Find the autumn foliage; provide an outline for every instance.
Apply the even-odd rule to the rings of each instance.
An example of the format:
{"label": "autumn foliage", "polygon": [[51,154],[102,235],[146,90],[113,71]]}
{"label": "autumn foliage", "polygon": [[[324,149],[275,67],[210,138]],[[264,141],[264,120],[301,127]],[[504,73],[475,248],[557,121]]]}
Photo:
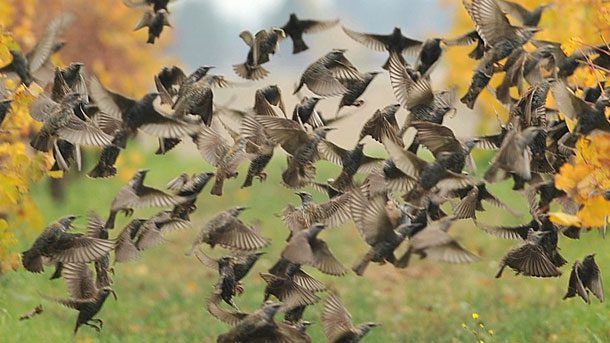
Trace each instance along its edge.
{"label": "autumn foliage", "polygon": [[[67,44],[53,60],[56,65],[64,66],[63,60],[83,62],[87,73],[97,75],[105,85],[134,97],[146,93],[153,72],[162,67],[165,60],[158,58],[159,47],[146,46],[145,32],[132,32],[141,12],[128,8],[119,0],[99,1],[59,0],[0,0],[0,67],[9,64],[12,58],[7,49],[28,51],[34,46],[52,19],[65,12],[76,14],[76,20],[63,36]],[[52,174],[48,172],[52,159],[51,155],[33,151],[29,146],[29,137],[41,125],[30,117],[28,108],[36,96],[42,92],[40,86],[33,84],[29,89],[5,79],[0,80],[7,93],[2,95],[13,100],[11,109],[0,129],[0,273],[20,266],[18,253],[14,251],[18,239],[28,232],[41,230],[45,224],[34,201],[28,194],[31,185],[46,176],[60,177],[62,173]],[[161,46],[171,38],[170,32],[164,36]]]}
{"label": "autumn foliage", "polygon": [[[583,137],[577,142],[575,158],[562,167],[555,179],[556,187],[563,190],[579,205],[579,209],[574,213],[553,212],[550,218],[557,224],[587,228],[606,226],[610,215],[610,201],[604,199],[603,193],[610,189],[610,135],[606,133],[594,133],[588,137]],[[568,56],[579,49],[607,43],[610,38],[610,2],[603,0],[571,0],[569,1],[554,1],[551,9],[545,12],[539,25],[545,29],[536,34],[536,39],[560,42],[562,48]],[[477,62],[463,57],[471,47],[457,48],[448,49],[450,64],[448,79],[462,89],[467,89]],[[581,95],[582,89],[598,86],[603,81],[608,81],[609,72],[584,66],[578,69],[568,80],[569,84],[578,86],[577,95]],[[495,112],[505,116],[508,111],[497,102],[491,92],[484,91],[477,103],[477,109],[491,118],[495,118]],[[459,6],[453,33],[458,35],[472,30],[472,22],[465,9]],[[538,0],[521,0],[517,2],[528,8],[533,8],[546,2]],[[502,81],[503,74],[496,74],[489,84],[494,88]],[[571,131],[575,123],[564,117]],[[549,96],[548,107],[555,107],[553,99]],[[495,120],[481,123],[483,127],[494,124]],[[526,50],[533,51],[536,47],[525,45]]]}

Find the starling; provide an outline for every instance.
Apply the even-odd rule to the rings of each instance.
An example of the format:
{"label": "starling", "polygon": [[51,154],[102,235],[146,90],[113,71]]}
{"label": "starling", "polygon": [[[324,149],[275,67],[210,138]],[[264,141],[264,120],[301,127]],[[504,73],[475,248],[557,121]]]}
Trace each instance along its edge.
{"label": "starling", "polygon": [[[215,259],[209,256],[200,248],[199,251],[195,251],[195,257],[205,266],[217,270],[221,279],[232,273],[233,281],[235,285],[234,288],[248,273],[261,256],[265,254],[264,252],[248,253],[237,252],[230,256],[224,256],[219,259]],[[224,259],[222,263],[220,259]],[[223,275],[224,273],[228,275]]]}
{"label": "starling", "polygon": [[21,82],[28,86],[34,81],[44,87],[53,77],[53,66],[50,57],[65,45],[59,41],[59,37],[62,33],[74,20],[75,16],[71,14],[63,14],[51,22],[48,26],[44,34],[31,51],[25,54],[23,52],[12,49],[9,52],[13,58],[11,62],[0,69],[0,74],[15,73],[19,78]]}
{"label": "starling", "polygon": [[[550,209],[550,205],[553,200],[557,199],[564,203],[569,202],[564,191],[556,188],[553,180],[551,180],[530,186],[526,191],[530,211],[531,215],[548,213]],[[538,194],[540,195],[539,200],[535,199]]]}
{"label": "starling", "polygon": [[475,185],[456,190],[454,193],[462,199],[453,209],[453,216],[457,219],[462,219],[471,218],[476,220],[476,211],[484,211],[482,203],[483,200],[499,208],[503,209],[516,216],[518,216],[518,214],[486,189],[486,185],[485,182],[480,182]]}
{"label": "starling", "polygon": [[[177,138],[194,135],[199,131],[201,121],[189,118],[191,120],[181,120],[164,115],[163,109],[155,104],[159,97],[158,93],[148,93],[139,100],[132,99],[117,93],[110,91],[103,86],[98,79],[94,77],[90,80],[89,89],[92,97],[102,112],[119,121],[121,129],[126,130],[132,135],[141,130],[153,136],[164,138]],[[117,145],[124,149],[126,143],[126,139],[122,139]]]}
{"label": "starling", "polygon": [[379,324],[372,322],[363,323],[356,326],[353,325],[351,315],[343,304],[339,296],[335,294],[331,294],[326,298],[321,317],[325,336],[330,343],[353,342],[358,342],[372,329],[380,325]]}
{"label": "starling", "polygon": [[308,124],[314,129],[325,126],[325,123],[321,116],[315,108],[315,107],[322,98],[318,97],[310,97],[305,96],[301,100],[295,107],[293,111],[292,120],[298,122],[302,124]]}
{"label": "starling", "polygon": [[354,175],[359,172],[371,172],[384,161],[380,158],[375,158],[365,155],[363,151],[364,143],[359,143],[351,150],[344,149],[327,140],[322,140],[318,146],[319,154],[325,159],[342,167],[341,174],[329,185],[344,193],[354,186],[353,181]]}
{"label": "starling", "polygon": [[326,274],[337,276],[341,276],[347,273],[345,268],[336,258],[332,253],[325,241],[317,238],[317,235],[325,228],[325,224],[315,223],[308,229],[294,232],[287,245],[282,252],[281,257],[293,263],[310,265],[322,272]]}
{"label": "starling", "polygon": [[349,208],[350,194],[344,194],[334,198],[323,204],[316,204],[310,194],[306,192],[298,192],[297,194],[301,199],[302,205],[297,208],[290,204],[282,211],[282,221],[287,225],[291,232],[291,236],[289,238],[297,232],[302,230],[306,230],[315,223],[321,223],[330,228],[339,226],[347,221],[350,217]]}
{"label": "starling", "polygon": [[75,336],[81,325],[91,326],[99,332],[103,326],[103,320],[94,318],[101,309],[108,296],[112,293],[116,300],[116,295],[109,284],[99,288],[95,285],[92,273],[86,263],[66,263],[63,270],[62,275],[66,282],[70,295],[70,299],[51,299],[58,303],[67,307],[77,310],[79,313],[74,331]]}
{"label": "starling", "polygon": [[560,253],[560,250],[558,246],[559,232],[558,228],[550,220],[548,216],[543,216],[537,220],[541,221],[540,222],[540,231],[545,233],[540,240],[539,244],[544,250],[546,254],[549,259],[558,269],[569,262],[563,258]]}
{"label": "starling", "polygon": [[259,258],[263,253],[242,254],[240,253],[230,256],[224,256],[218,259],[214,259],[206,254],[201,250],[195,251],[195,255],[200,262],[204,265],[215,270],[219,273],[219,281],[216,286],[222,299],[228,304],[236,308],[232,298],[237,291],[243,291],[240,281],[245,277]]}
{"label": "starling", "polygon": [[585,256],[583,262],[577,261],[573,265],[569,280],[568,289],[563,299],[571,298],[577,295],[581,297],[587,304],[591,304],[589,293],[589,291],[598,298],[602,303],[605,299],[603,289],[601,272],[594,259],[595,254]]}
{"label": "starling", "polygon": [[78,262],[90,262],[98,259],[105,255],[114,248],[115,243],[109,240],[88,237],[78,234],[70,233],[65,231],[70,230],[72,222],[78,217],[70,215],[63,218],[47,226],[35,241],[30,249],[22,253],[22,263],[26,270],[35,273],[39,273],[44,271],[43,264],[43,257],[49,258],[51,262],[73,263]]}
{"label": "starling", "polygon": [[515,49],[526,43],[540,28],[529,26],[520,27],[512,26],[496,0],[471,0],[473,1],[463,0],[464,5],[467,11],[474,22],[476,30],[485,43],[490,49],[483,58],[482,65],[492,64],[505,58]]}
{"label": "starling", "polygon": [[[175,65],[171,67],[163,67],[159,73],[155,77],[155,84],[158,92],[162,95],[162,93],[167,93],[170,98],[160,99],[164,102],[162,103],[171,105],[173,102],[173,97],[177,95],[182,86],[187,79],[187,76],[183,70]],[[209,70],[209,66],[203,66],[205,67],[199,68],[195,71],[196,75],[200,75],[197,79],[205,75]]]}
{"label": "starling", "polygon": [[143,185],[143,182],[149,170],[140,170],[132,177],[128,184],[122,187],[114,198],[110,209],[110,213],[105,226],[108,229],[113,229],[117,213],[122,212],[130,216],[133,212],[134,208],[161,207],[165,207],[174,206],[190,199],[187,197],[181,197],[168,194],[160,190]]}
{"label": "starling", "polygon": [[380,143],[382,142],[382,137],[386,136],[391,139],[397,144],[404,145],[404,144],[398,135],[400,130],[395,115],[400,108],[400,104],[387,105],[382,109],[378,109],[364,125],[360,133],[359,139],[361,140],[368,135],[375,140]]}
{"label": "starling", "polygon": [[218,75],[206,75],[191,84],[187,82],[181,87],[176,100],[172,107],[174,111],[172,118],[179,119],[183,119],[189,115],[198,116],[205,125],[210,126],[212,121],[213,111],[213,94],[212,87],[229,87],[230,83],[223,78],[225,77]]}
{"label": "starling", "polygon": [[80,93],[70,93],[62,99],[61,103],[57,103],[47,97],[41,97],[32,108],[31,113],[34,118],[43,122],[43,126],[36,136],[31,141],[31,146],[35,149],[41,151],[46,152],[53,148],[57,157],[58,161],[64,170],[68,168],[57,144],[57,140],[60,138],[73,144],[77,150],[77,162],[80,167],[80,145],[100,146],[101,147],[109,145],[112,141],[112,137],[104,132],[96,125],[92,121],[80,119],[74,112],[74,108],[80,104],[82,98]]}
{"label": "starling", "polygon": [[205,173],[193,174],[191,178],[185,173],[181,174],[180,176],[169,182],[167,188],[175,193],[177,196],[182,197],[189,198],[189,200],[174,206],[172,212],[172,216],[186,220],[190,220],[189,215],[198,207],[195,205],[198,196],[209,181],[215,174],[210,172],[203,172]]}
{"label": "starling", "polygon": [[286,111],[281,92],[280,88],[276,85],[271,85],[266,87],[256,90],[255,95],[255,99],[253,108],[255,115],[278,116],[277,111],[271,106],[277,106],[281,111],[285,118],[286,116]]}
{"label": "starling", "polygon": [[557,277],[561,275],[561,272],[551,261],[540,244],[542,237],[548,232],[540,231],[535,231],[530,228],[527,237],[526,242],[522,245],[508,252],[503,258],[500,264],[500,269],[496,275],[496,278],[500,278],[505,267],[508,266],[517,272],[517,274],[522,274],[526,276],[541,277]]}
{"label": "starling", "polygon": [[538,26],[543,12],[552,6],[551,4],[546,4],[540,5],[531,11],[516,3],[504,0],[498,0],[497,3],[503,11],[519,21],[522,25],[532,27]]}
{"label": "starling", "polygon": [[303,73],[301,77],[298,85],[293,93],[296,94],[305,84],[315,94],[324,97],[335,96],[344,94],[349,90],[342,84],[348,80],[363,80],[362,76],[356,68],[344,55],[346,49],[334,49],[313,63],[309,65]]}
{"label": "starling", "polygon": [[319,301],[321,299],[313,293],[314,292],[302,287],[290,279],[278,276],[268,273],[260,273],[261,278],[266,282],[264,301],[267,301],[271,295],[272,295],[282,302],[283,307],[288,310],[292,309],[296,307],[311,305]]}
{"label": "starling", "polygon": [[605,110],[610,104],[610,99],[601,96],[593,105],[587,103],[570,91],[562,81],[553,82],[552,88],[552,92],[557,104],[559,111],[571,119],[577,119],[577,123],[574,129],[575,134],[587,135],[596,130],[610,132],[610,123],[606,117]]}
{"label": "starling", "polygon": [[248,159],[249,156],[246,151],[247,139],[239,136],[235,138],[232,144],[222,137],[218,131],[211,127],[203,126],[200,131],[196,139],[197,148],[205,160],[216,167],[215,178],[215,182],[210,193],[213,195],[221,196],[223,193],[223,187],[225,179],[234,178],[238,176],[237,169],[242,162]]}
{"label": "starling", "polygon": [[492,164],[486,172],[484,176],[485,181],[490,182],[494,182],[498,179],[497,174],[500,169],[508,173],[516,175],[527,181],[531,179],[531,172],[530,168],[531,154],[528,148],[529,145],[541,129],[537,127],[529,127],[521,131],[511,129],[506,135],[499,150],[493,159]]}
{"label": "starling", "polygon": [[479,35],[477,31],[474,30],[453,39],[445,39],[444,42],[449,46],[462,46],[476,44],[475,48],[467,55],[474,60],[480,60],[484,55],[484,53],[487,49],[483,40]]}
{"label": "starling", "polygon": [[466,94],[459,100],[463,103],[470,109],[473,109],[477,98],[483,90],[489,83],[493,75],[495,70],[493,64],[482,61],[476,68],[473,75],[471,83]]}
{"label": "starling", "polygon": [[275,53],[278,47],[278,41],[286,37],[286,33],[280,28],[272,27],[269,31],[263,30],[257,32],[254,37],[249,31],[243,31],[240,33],[240,37],[250,48],[245,63],[233,65],[234,72],[240,77],[251,80],[257,80],[265,78],[269,72],[261,66],[263,64],[269,62],[270,58],[269,56]]}
{"label": "starling", "polygon": [[83,102],[88,102],[88,92],[83,69],[84,64],[80,63],[71,63],[67,68],[55,68],[55,76],[51,93],[51,98],[53,101],[60,102],[68,93],[73,92],[81,94]]}
{"label": "starling", "polygon": [[374,78],[380,72],[367,72],[362,75],[362,79],[349,79],[342,82],[347,90],[343,95],[341,99],[336,113],[338,114],[341,109],[346,106],[352,106],[359,107],[364,104],[364,100],[358,99],[365,91],[371,82]]}
{"label": "starling", "polygon": [[[387,35],[364,33],[353,31],[343,27],[344,32],[351,38],[357,42],[366,46],[367,47],[376,51],[388,51],[392,56],[392,52],[398,54],[400,60],[403,60],[402,54],[407,53],[414,56],[419,49],[420,49],[422,42],[420,41],[405,37],[402,33],[400,28],[395,27],[392,33]],[[385,63],[382,68],[388,70],[389,68],[389,58]]]}
{"label": "starling", "polygon": [[403,63],[399,59],[397,54],[391,54],[389,66],[391,84],[397,100],[404,108],[410,111],[404,126],[398,136],[402,135],[411,121],[424,121],[441,124],[445,115],[453,109],[453,103],[455,95],[454,91],[433,92],[431,86],[430,79],[425,77],[415,81],[409,74]]}
{"label": "starling", "polygon": [[197,134],[200,128],[200,121],[190,117],[184,120],[168,117],[163,108],[158,105],[159,93],[151,93],[147,94],[139,100],[132,99],[106,89],[95,76],[90,82],[89,87],[91,96],[102,112],[113,118],[117,125],[112,143],[102,151],[98,164],[88,175],[92,177],[108,177],[117,173],[114,165],[121,149],[126,147],[128,139],[136,135],[139,130],[160,138],[178,138]]}
{"label": "starling", "polygon": [[162,9],[158,11],[146,11],[134,29],[135,32],[145,27],[148,27],[148,35],[147,44],[154,44],[156,39],[160,39],[159,38],[165,26],[172,27],[170,23],[168,18],[169,16],[167,10]]}
{"label": "starling", "polygon": [[394,251],[406,238],[407,231],[402,227],[410,224],[410,220],[404,212],[391,200],[386,196],[380,195],[367,199],[362,189],[357,189],[353,191],[351,198],[351,211],[353,219],[359,232],[367,244],[371,247],[366,254],[352,269],[356,274],[362,276],[370,261],[385,264],[386,262],[395,263],[396,259]]}
{"label": "starling", "polygon": [[121,232],[118,236],[115,252],[115,262],[124,262],[136,259],[140,256],[141,252],[164,242],[164,236],[166,233],[184,229],[191,226],[190,221],[172,217],[171,211],[163,211],[146,220],[140,219],[132,220]]}
{"label": "starling", "polygon": [[376,195],[384,195],[389,192],[405,193],[411,191],[417,183],[417,179],[410,176],[401,171],[391,159],[384,161],[382,166],[370,173],[366,178],[364,184],[366,191],[366,193],[369,198]]}
{"label": "starling", "polygon": [[300,265],[289,261],[283,258],[281,258],[269,269],[269,273],[277,276],[290,279],[300,286],[308,290],[315,292],[321,292],[326,290],[325,284],[315,279],[311,276],[302,270]]}
{"label": "starling", "polygon": [[411,152],[404,150],[390,139],[383,138],[384,144],[395,166],[406,175],[418,180],[417,192],[428,191],[435,187],[445,192],[462,188],[474,182],[468,176],[452,171],[453,161],[450,154],[442,154],[434,162],[427,162],[421,159]]}
{"label": "starling", "polygon": [[[96,287],[101,288],[107,285],[111,285],[113,282],[110,272],[114,270],[110,265],[110,253],[107,253],[102,257],[94,261],[94,265],[96,273]],[[87,231],[86,236],[94,238],[105,239],[109,239],[109,233],[105,226],[104,220],[94,211],[88,212]],[[60,268],[56,268],[56,273]]]}
{"label": "starling", "polygon": [[276,323],[273,319],[274,315],[284,306],[280,303],[269,303],[263,305],[263,307],[251,314],[238,314],[237,317],[242,317],[238,321],[234,319],[235,323],[233,328],[228,332],[219,336],[217,340],[218,343],[241,343],[250,342],[254,343],[273,342],[306,342],[306,340],[300,340],[294,337],[295,334],[299,334],[299,330],[283,323]]}
{"label": "starling", "polygon": [[254,228],[246,226],[242,221],[237,218],[246,208],[244,207],[235,207],[220,213],[210,220],[204,225],[194,241],[191,248],[186,255],[191,255],[195,252],[196,247],[203,243],[207,243],[213,248],[217,245],[228,248],[245,251],[250,251],[257,250],[269,245],[270,241],[260,236]]}
{"label": "starling", "polygon": [[325,31],[335,26],[339,21],[338,19],[326,21],[314,20],[301,20],[294,13],[290,13],[288,22],[280,28],[285,32],[286,36],[290,37],[293,43],[293,54],[296,54],[306,50],[309,48],[303,40],[303,34],[317,33]]}
{"label": "starling", "polygon": [[475,169],[475,164],[470,153],[472,149],[476,146],[477,139],[469,139],[462,141],[457,139],[451,129],[442,125],[429,122],[414,121],[410,123],[410,126],[415,128],[417,132],[415,140],[420,144],[429,149],[433,154],[437,160],[442,161],[447,165],[447,169],[456,173],[461,173],[465,166],[469,165],[471,169]]}
{"label": "starling", "polygon": [[321,127],[311,132],[307,132],[302,125],[294,121],[288,119],[263,116],[256,116],[257,120],[262,124],[271,140],[281,145],[284,150],[290,155],[287,168],[282,174],[282,178],[286,186],[290,188],[300,188],[313,181],[315,174],[315,167],[313,164],[318,158],[318,153],[317,148],[320,141],[325,138],[327,133],[334,128]]}
{"label": "starling", "polygon": [[247,140],[246,150],[250,146],[255,146],[254,151],[249,151],[256,156],[251,160],[246,177],[241,187],[251,187],[254,177],[258,177],[261,182],[267,179],[267,175],[264,171],[266,167],[271,160],[275,146],[277,145],[269,136],[262,125],[258,121],[254,115],[247,115],[243,118],[240,133],[243,138]]}
{"label": "starling", "polygon": [[440,261],[453,264],[470,263],[477,261],[479,257],[474,254],[463,247],[451,236],[447,233],[455,219],[453,218],[444,218],[440,220],[429,224],[424,229],[417,232],[409,239],[409,248],[399,260],[395,264],[396,267],[403,268],[408,267],[411,254],[417,254],[422,258],[429,258],[433,260]]}

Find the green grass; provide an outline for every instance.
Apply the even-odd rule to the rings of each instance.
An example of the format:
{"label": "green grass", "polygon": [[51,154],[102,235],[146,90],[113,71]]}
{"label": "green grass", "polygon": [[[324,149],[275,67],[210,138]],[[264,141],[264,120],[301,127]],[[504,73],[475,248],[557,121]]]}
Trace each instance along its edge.
{"label": "green grass", "polygon": [[[563,277],[550,279],[537,279],[515,276],[508,269],[501,280],[494,279],[499,260],[505,252],[517,243],[494,238],[477,229],[471,221],[460,221],[452,231],[466,247],[482,255],[481,261],[471,265],[445,265],[416,259],[408,269],[398,270],[389,265],[371,264],[362,278],[351,273],[342,279],[311,272],[340,293],[356,322],[375,320],[383,324],[368,335],[365,342],[473,342],[476,337],[461,325],[477,326],[471,315],[477,311],[486,328],[494,331],[493,340],[501,342],[602,342],[610,340],[610,326],[606,323],[610,308],[596,300],[589,307],[579,299],[561,300],[566,288],[570,266],[563,267]],[[298,204],[298,196],[279,185],[279,175],[285,162],[278,155],[268,169],[269,177],[264,185],[256,182],[251,189],[239,190],[244,174],[226,183],[226,195],[220,198],[209,195],[209,188],[200,196],[193,229],[170,235],[168,244],[145,252],[139,261],[117,265],[114,288],[119,296],[119,301],[109,298],[98,316],[106,322],[101,334],[88,327],[82,327],[77,336],[77,341],[126,342],[154,341],[211,342],[229,327],[210,316],[205,309],[205,302],[216,280],[215,274],[184,254],[203,222],[219,211],[235,205],[245,205],[253,208],[242,215],[246,222],[261,220],[263,234],[274,242],[245,281],[246,292],[235,300],[242,310],[252,311],[262,303],[264,283],[256,274],[268,269],[278,257],[288,231],[277,216],[287,203]],[[21,270],[0,277],[0,336],[3,342],[54,342],[71,340],[77,312],[43,299],[40,293],[55,297],[67,295],[63,281],[48,281],[52,268],[47,268],[45,275],[35,275]],[[82,177],[76,180],[68,187],[66,204],[54,204],[47,193],[46,181],[34,187],[33,194],[48,222],[69,213],[84,214],[91,208],[105,215],[111,200],[123,183],[120,179],[96,180]],[[142,167],[151,168],[147,183],[159,188],[180,171],[195,172],[212,170],[196,157],[185,157],[173,152],[161,158],[148,153]],[[342,262],[350,268],[367,248],[351,223],[321,234]],[[610,265],[610,254],[606,241],[596,232],[590,232],[579,241],[561,238],[562,254],[571,262],[595,251],[606,282],[610,284],[605,266]],[[527,222],[529,217],[517,218],[488,206],[489,211],[479,215],[481,222],[506,225]],[[521,195],[510,190],[510,184],[492,185],[491,190],[525,214],[525,201]],[[319,315],[321,305],[316,305],[306,311],[305,318],[315,323],[309,331],[315,343],[323,341]],[[20,322],[17,317],[42,303],[45,313],[30,320]],[[339,172],[337,168],[321,161],[318,170],[321,181]],[[23,235],[18,248],[26,249],[34,239],[33,235]],[[150,215],[155,210],[143,210],[135,212],[135,217]],[[120,216],[116,227],[121,228],[128,220]],[[314,193],[318,201],[325,200],[325,195]],[[221,253],[222,249],[214,249],[213,254]],[[82,218],[78,223],[82,227],[85,223]]]}

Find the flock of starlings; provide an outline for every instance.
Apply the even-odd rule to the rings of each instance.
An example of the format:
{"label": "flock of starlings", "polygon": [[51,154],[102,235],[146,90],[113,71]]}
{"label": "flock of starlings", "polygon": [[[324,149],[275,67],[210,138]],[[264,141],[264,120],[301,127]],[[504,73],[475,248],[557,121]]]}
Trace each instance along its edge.
{"label": "flock of starlings", "polygon": [[[242,281],[262,254],[259,250],[270,244],[257,228],[238,219],[245,207],[234,207],[216,215],[203,226],[186,255],[194,255],[203,264],[218,271],[219,277],[206,306],[211,315],[233,327],[217,342],[309,342],[307,321],[301,320],[307,307],[318,302],[326,286],[302,270],[311,266],[328,275],[341,276],[349,272],[318,234],[352,219],[370,249],[351,269],[362,276],[370,262],[407,268],[411,255],[449,263],[470,263],[479,259],[447,233],[455,221],[475,217],[483,201],[515,213],[486,189],[486,184],[512,178],[515,190],[522,190],[529,202],[532,221],[519,227],[494,227],[476,222],[478,227],[495,236],[523,241],[502,258],[497,278],[507,266],[523,276],[556,277],[566,262],[558,247],[559,235],[578,240],[581,229],[556,226],[547,215],[553,200],[572,213],[577,209],[562,190],[555,189],[552,176],[573,154],[575,140],[596,130],[610,132],[605,113],[610,93],[603,85],[585,90],[581,99],[565,79],[580,67],[610,70],[609,46],[586,46],[567,56],[556,42],[534,40],[545,5],[531,11],[503,0],[464,0],[463,4],[472,19],[475,30],[455,39],[433,38],[421,41],[405,37],[397,27],[391,34],[362,33],[342,28],[349,37],[372,49],[390,53],[386,64],[397,103],[376,111],[363,127],[354,149],[344,149],[326,139],[329,122],[314,109],[323,97],[342,96],[339,108],[362,105],[360,98],[378,72],[362,73],[345,57],[346,50],[335,49],[310,64],[301,76],[294,94],[305,86],[318,97],[303,97],[288,119],[279,87],[272,85],[256,90],[253,108],[240,111],[213,104],[213,88],[233,85],[222,76],[209,74],[211,66],[202,66],[188,76],[178,67],[164,68],[154,78],[157,91],[135,100],[107,89],[94,77],[87,79],[79,62],[62,69],[53,67],[49,57],[62,48],[61,31],[75,18],[66,14],[53,21],[34,49],[27,54],[12,50],[13,61],[0,72],[27,85],[34,81],[50,91],[37,97],[30,114],[44,125],[30,143],[35,150],[54,153],[54,170],[68,170],[73,163],[81,169],[81,145],[103,147],[99,162],[88,175],[94,178],[114,176],[114,163],[127,142],[141,131],[159,138],[159,154],[163,154],[190,136],[205,160],[217,168],[215,173],[182,174],[169,183],[167,192],[143,185],[147,170],[139,171],[115,196],[106,221],[91,211],[86,233],[70,233],[71,224],[78,216],[67,216],[49,225],[21,257],[26,271],[41,273],[46,263],[56,266],[52,279],[64,278],[71,298],[54,300],[79,312],[74,334],[82,324],[101,330],[104,321],[94,318],[112,291],[110,255],[113,251],[115,263],[133,260],[145,250],[163,242],[166,233],[189,227],[199,193],[213,177],[212,195],[222,196],[224,181],[235,177],[242,162],[251,161],[242,187],[250,187],[255,177],[265,181],[264,170],[278,144],[288,155],[287,167],[282,174],[283,186],[296,190],[308,186],[327,192],[330,200],[318,205],[307,192],[299,191],[301,206],[287,205],[281,216],[290,233],[277,263],[267,272],[258,273],[267,284],[262,307],[251,313],[239,312],[233,297],[245,291]],[[497,134],[460,140],[442,123],[445,115],[454,111],[455,90],[433,91],[430,74],[448,46],[477,44],[468,57],[480,61],[462,102],[472,109],[479,94],[487,88],[511,113]],[[302,20],[292,13],[284,26],[239,35],[249,47],[246,62],[233,67],[238,76],[252,80],[264,79],[269,73],[264,67],[282,40],[291,37],[295,55],[308,49],[302,35],[332,29],[339,21]],[[372,322],[355,325],[337,294],[329,292],[322,309],[322,329],[330,342],[357,342],[378,324]],[[590,292],[603,302],[602,278],[593,254],[574,262],[565,299],[577,295],[590,304]],[[153,43],[168,23],[168,0],[124,0],[128,6],[148,8],[137,28],[149,28],[149,43]],[[470,154],[473,148],[498,150],[482,181],[462,170],[474,167]],[[108,238],[118,213],[132,214],[135,208],[166,208],[150,218],[133,220],[113,239]],[[342,167],[339,176],[324,183],[315,182],[315,162],[323,158]],[[364,155],[362,139],[368,135],[385,146],[389,157],[385,160]],[[203,252],[202,244],[230,249],[231,253],[217,259]],[[410,112],[403,126],[398,125],[395,114],[401,106]],[[487,85],[495,73],[505,73],[502,83],[495,90]],[[417,156],[420,147],[433,153],[435,160],[428,162]],[[547,92],[553,93],[558,109],[546,108]],[[558,112],[578,122],[571,132]],[[446,214],[439,205],[452,200],[453,214]],[[10,110],[10,98],[2,101],[2,120]],[[418,57],[412,67],[402,55],[410,52]],[[407,251],[398,258],[394,251],[407,240]],[[356,173],[368,173],[361,184],[353,180]],[[408,130],[416,133],[408,143],[403,138]],[[284,321],[273,320],[278,311],[284,312]],[[510,90],[515,87],[520,97],[512,98]],[[42,311],[39,307],[25,319]],[[524,44],[532,44],[535,49],[525,49]]]}

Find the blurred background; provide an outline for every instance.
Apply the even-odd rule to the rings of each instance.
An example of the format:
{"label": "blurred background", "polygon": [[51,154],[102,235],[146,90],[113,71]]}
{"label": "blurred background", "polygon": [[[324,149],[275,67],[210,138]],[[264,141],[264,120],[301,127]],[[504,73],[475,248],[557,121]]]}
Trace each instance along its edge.
{"label": "blurred background", "polygon": [[[169,5],[172,28],[166,28],[156,46],[147,45],[145,30],[132,32],[143,12],[125,7],[120,0],[95,1],[65,0],[0,0],[0,26],[28,52],[54,17],[63,12],[74,12],[78,19],[65,34],[67,44],[54,62],[59,65],[84,61],[88,75],[97,75],[108,88],[136,98],[154,89],[153,75],[164,66],[180,65],[187,73],[204,64],[217,66],[214,72],[239,83],[238,87],[215,90],[215,103],[242,110],[253,105],[254,90],[272,84],[280,85],[289,113],[299,99],[291,93],[305,67],[333,48],[348,48],[347,57],[362,71],[380,71],[387,55],[363,47],[346,36],[339,25],[326,32],[304,37],[311,49],[293,56],[290,40],[284,40],[266,68],[271,72],[267,79],[246,83],[233,73],[231,65],[244,62],[249,49],[238,36],[242,30],[256,31],[285,24],[291,12],[303,19],[341,19],[340,25],[361,32],[388,33],[397,25],[410,38],[455,37],[473,29],[460,0],[365,1],[337,0],[286,1],[282,0],[177,0]],[[483,256],[481,262],[465,266],[440,265],[429,261],[416,261],[405,271],[371,264],[364,277],[335,278],[313,273],[340,293],[356,322],[375,320],[384,325],[367,336],[366,342],[470,342],[475,341],[548,342],[610,342],[610,327],[606,323],[610,308],[605,304],[585,305],[579,298],[562,302],[571,266],[565,266],[562,278],[540,280],[506,274],[500,281],[493,278],[502,255],[516,243],[487,236],[470,221],[459,221],[454,232],[468,248]],[[193,229],[172,235],[166,245],[147,252],[139,261],[116,266],[115,287],[120,300],[108,300],[99,316],[105,320],[104,330],[99,334],[84,326],[75,339],[80,342],[198,341],[209,342],[229,328],[206,313],[205,302],[216,280],[214,273],[182,254],[203,223],[215,213],[237,204],[253,207],[242,216],[246,222],[261,220],[264,234],[275,242],[245,281],[247,291],[236,300],[242,310],[251,311],[261,304],[263,283],[256,273],[269,269],[279,254],[286,231],[277,215],[288,203],[297,204],[299,198],[279,184],[279,175],[286,164],[279,153],[269,167],[269,180],[250,189],[238,189],[241,179],[228,181],[225,196],[218,199],[205,192],[200,196]],[[18,252],[26,249],[46,224],[70,212],[82,215],[93,208],[104,216],[117,190],[140,168],[152,169],[146,183],[159,188],[181,172],[212,171],[189,141],[163,157],[155,155],[156,139],[142,134],[118,159],[118,176],[107,180],[90,179],[74,170],[63,176],[61,194],[50,192],[49,177],[44,171],[50,163],[50,158],[32,159],[23,148],[25,159],[15,163],[0,158],[0,171],[21,176],[17,196],[0,198],[0,252],[0,341],[70,341],[76,312],[40,298],[42,293],[61,298],[67,294],[62,281],[48,281],[49,272],[36,276],[19,269]],[[607,21],[600,32],[598,4],[604,0],[575,0],[567,2],[557,0],[554,9],[543,16],[541,38],[559,40],[570,50],[579,42],[599,42],[601,33],[607,33]],[[365,106],[344,110],[350,118],[339,122],[330,139],[345,147],[352,147],[362,125],[377,109],[396,102],[386,72],[377,76],[363,96]],[[460,136],[497,131],[496,111],[502,117],[506,112],[485,93],[473,112],[458,104],[458,113],[444,122]],[[466,91],[475,63],[465,57],[470,47],[451,49],[432,75],[435,91],[457,86],[460,96]],[[478,219],[493,225],[515,225],[529,222],[526,199],[505,183],[491,186],[492,190],[524,215],[518,218],[491,207]],[[367,249],[351,223],[322,235],[346,266],[351,266]],[[598,232],[591,232],[578,241],[561,240],[562,252],[568,260],[582,259],[585,254],[596,252],[600,266],[610,265],[607,243]],[[323,341],[318,306],[308,309],[304,318],[315,323],[309,330],[315,342]],[[29,132],[24,129],[0,145],[18,152]],[[323,99],[318,106],[324,117],[333,117],[340,98]],[[318,180],[334,177],[340,170],[335,166],[320,161]],[[18,321],[18,317],[42,302],[46,312],[28,321]],[[84,171],[91,169],[100,152],[88,150]],[[371,155],[384,156],[383,148],[372,141],[365,149]],[[486,166],[491,154],[476,152],[477,163]],[[155,210],[137,210],[135,217],[151,215]],[[519,2],[531,8],[541,1],[529,0]],[[324,201],[325,195],[312,191],[317,201]],[[129,220],[120,216],[116,226],[121,227]],[[0,186],[13,181],[0,177]]]}

